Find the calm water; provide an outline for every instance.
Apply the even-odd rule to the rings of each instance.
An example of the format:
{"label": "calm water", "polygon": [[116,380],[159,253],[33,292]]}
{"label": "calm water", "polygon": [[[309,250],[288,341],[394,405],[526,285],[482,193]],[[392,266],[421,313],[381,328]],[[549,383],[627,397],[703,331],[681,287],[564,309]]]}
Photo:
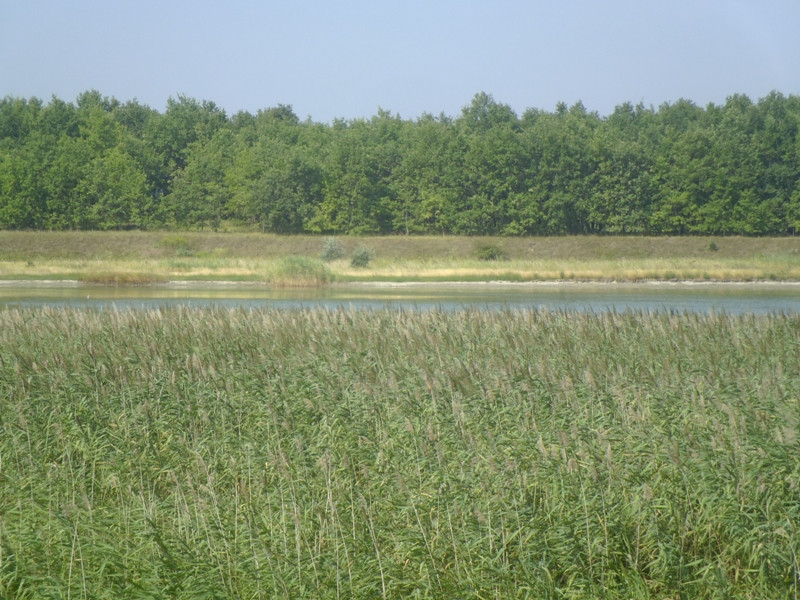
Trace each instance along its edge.
{"label": "calm water", "polygon": [[568,283],[508,284],[347,284],[315,289],[272,289],[245,284],[199,284],[132,287],[94,286],[65,283],[0,282],[0,306],[34,306],[138,309],[179,305],[198,306],[300,308],[312,307],[377,309],[386,307],[409,310],[480,308],[485,309],[534,309],[592,311],[677,311],[714,312],[734,314],[800,313],[800,284],[761,283],[757,284],[668,283],[617,284]]}

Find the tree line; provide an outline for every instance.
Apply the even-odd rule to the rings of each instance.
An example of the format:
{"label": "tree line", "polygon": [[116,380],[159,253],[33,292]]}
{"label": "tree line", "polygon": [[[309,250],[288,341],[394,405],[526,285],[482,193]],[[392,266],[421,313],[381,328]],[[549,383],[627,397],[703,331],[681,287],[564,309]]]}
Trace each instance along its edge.
{"label": "tree line", "polygon": [[90,229],[217,228],[231,222],[256,230],[279,233],[548,235],[559,234],[637,234],[792,235],[800,229],[800,97],[774,92],[754,103],[745,95],[730,96],[724,104],[701,107],[686,99],[652,108],[623,102],[608,117],[587,111],[581,103],[559,104],[553,112],[529,108],[521,116],[486,93],[476,94],[457,117],[425,114],[409,121],[382,109],[370,118],[322,123],[299,119],[289,105],[230,115],[213,103],[178,95],[160,112],[134,100],[122,102],[88,90],[73,102],[6,97],[0,101],[0,229]]}

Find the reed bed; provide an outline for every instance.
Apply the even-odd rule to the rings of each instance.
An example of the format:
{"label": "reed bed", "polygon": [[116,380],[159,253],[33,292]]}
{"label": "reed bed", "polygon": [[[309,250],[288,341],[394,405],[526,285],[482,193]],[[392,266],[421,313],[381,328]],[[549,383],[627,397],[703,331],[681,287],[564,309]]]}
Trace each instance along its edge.
{"label": "reed bed", "polygon": [[0,598],[797,598],[800,584],[800,317],[637,313],[582,314],[538,311],[405,313],[400,311],[167,309],[140,311],[18,308],[0,312]]}

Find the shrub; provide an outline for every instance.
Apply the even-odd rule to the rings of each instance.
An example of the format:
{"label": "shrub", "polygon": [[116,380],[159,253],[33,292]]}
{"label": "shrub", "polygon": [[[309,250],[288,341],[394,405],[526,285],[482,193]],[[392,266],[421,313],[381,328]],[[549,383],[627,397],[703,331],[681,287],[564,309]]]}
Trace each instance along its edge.
{"label": "shrub", "polygon": [[711,241],[709,244],[708,249],[711,251],[718,251],[718,246],[715,241]]}
{"label": "shrub", "polygon": [[485,244],[476,247],[475,254],[478,259],[484,261],[495,261],[505,259],[505,253],[500,247],[490,244]]}
{"label": "shrub", "polygon": [[323,249],[320,258],[327,262],[342,258],[345,256],[344,247],[338,239],[334,237],[326,237],[323,243]]}
{"label": "shrub", "polygon": [[333,275],[329,268],[321,260],[302,256],[287,256],[278,262],[273,272],[269,274],[267,279],[274,285],[286,287],[303,287],[321,285],[329,282],[333,279]]}
{"label": "shrub", "polygon": [[186,237],[179,235],[167,235],[162,238],[161,243],[162,247],[174,251],[176,256],[183,257],[193,256],[194,252],[191,242]]}
{"label": "shrub", "polygon": [[352,254],[351,263],[352,267],[364,268],[368,266],[373,257],[373,251],[364,245],[362,244],[357,247]]}

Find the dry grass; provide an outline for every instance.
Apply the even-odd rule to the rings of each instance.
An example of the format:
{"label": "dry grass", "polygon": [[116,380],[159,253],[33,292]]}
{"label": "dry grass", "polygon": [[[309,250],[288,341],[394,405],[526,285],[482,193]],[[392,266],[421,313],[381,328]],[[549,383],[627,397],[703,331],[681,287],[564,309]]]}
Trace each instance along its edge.
{"label": "dry grass", "polygon": [[[361,244],[374,251],[375,258],[367,269],[352,269],[348,257],[329,264],[333,278],[359,280],[482,280],[499,279],[522,280],[606,280],[637,281],[649,279],[728,280],[800,280],[800,238],[615,237],[489,238],[414,236],[339,238],[347,257]],[[194,278],[263,280],[289,256],[319,258],[325,238],[314,236],[284,236],[250,233],[146,232],[0,232],[0,278],[119,278],[190,279]],[[476,256],[479,248],[488,245],[498,247],[507,260],[479,261]],[[710,250],[712,241],[718,249]]]}

